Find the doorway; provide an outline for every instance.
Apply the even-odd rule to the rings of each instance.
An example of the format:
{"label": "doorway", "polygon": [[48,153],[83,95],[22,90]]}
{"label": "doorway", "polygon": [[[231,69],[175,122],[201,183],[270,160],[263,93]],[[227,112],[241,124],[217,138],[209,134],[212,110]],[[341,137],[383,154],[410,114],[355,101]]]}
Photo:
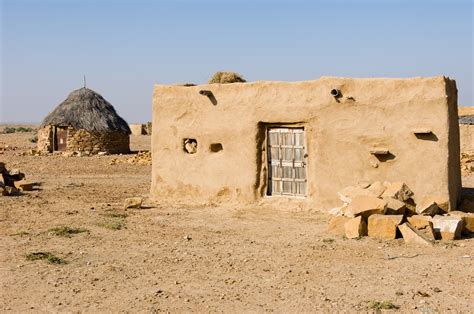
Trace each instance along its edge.
{"label": "doorway", "polygon": [[66,127],[56,127],[55,130],[55,150],[58,151],[65,151],[67,148],[68,128]]}
{"label": "doorway", "polygon": [[268,183],[267,194],[272,196],[276,195],[287,196],[305,197],[307,188],[306,158],[305,137],[304,128],[271,127],[267,129],[267,150],[268,172]]}

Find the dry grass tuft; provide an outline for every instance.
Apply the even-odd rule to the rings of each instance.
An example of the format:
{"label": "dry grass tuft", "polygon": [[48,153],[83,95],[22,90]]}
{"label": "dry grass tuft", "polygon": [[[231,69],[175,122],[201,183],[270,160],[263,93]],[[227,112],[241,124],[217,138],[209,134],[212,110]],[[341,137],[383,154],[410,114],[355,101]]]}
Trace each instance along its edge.
{"label": "dry grass tuft", "polygon": [[380,310],[385,309],[383,310],[394,309],[399,309],[399,306],[398,306],[394,304],[390,301],[385,301],[387,300],[382,301],[378,301],[372,300],[373,301],[369,301],[367,305],[367,309]]}

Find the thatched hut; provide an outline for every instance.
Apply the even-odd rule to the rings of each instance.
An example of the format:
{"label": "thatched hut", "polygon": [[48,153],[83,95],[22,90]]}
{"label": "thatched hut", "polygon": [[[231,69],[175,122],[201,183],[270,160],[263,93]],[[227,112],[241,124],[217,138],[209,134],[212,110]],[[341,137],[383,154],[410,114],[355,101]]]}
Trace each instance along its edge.
{"label": "thatched hut", "polygon": [[129,146],[129,139],[130,129],[126,121],[119,116],[111,104],[99,94],[92,90],[84,87],[70,93],[68,97],[45,118],[38,131],[38,150],[44,152],[62,151],[77,152],[81,152],[87,154],[95,154],[100,152],[113,153],[125,153],[130,151]]}

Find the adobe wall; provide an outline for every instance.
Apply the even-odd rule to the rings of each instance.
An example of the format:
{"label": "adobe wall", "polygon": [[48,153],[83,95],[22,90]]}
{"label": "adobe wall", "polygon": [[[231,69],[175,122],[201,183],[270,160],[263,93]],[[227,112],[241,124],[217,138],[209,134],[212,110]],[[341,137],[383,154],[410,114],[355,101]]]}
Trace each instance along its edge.
{"label": "adobe wall", "polygon": [[460,136],[461,152],[466,153],[474,154],[474,125],[462,124],[459,125],[460,131]]}
{"label": "adobe wall", "polygon": [[131,135],[141,135],[145,134],[145,128],[143,124],[129,124],[129,127],[131,131]]}
{"label": "adobe wall", "polygon": [[[77,130],[71,127],[68,127],[68,135],[66,151],[73,152],[84,152],[87,154],[96,154],[100,152],[115,153],[130,153],[129,142],[130,144],[129,135],[120,132],[98,133],[91,133],[82,129]],[[54,147],[53,146],[53,126],[46,126],[38,130],[38,151],[47,152],[52,152]]]}
{"label": "adobe wall", "polygon": [[[163,202],[190,204],[266,204],[292,208],[320,209],[338,205],[337,192],[348,185],[378,181],[405,181],[417,196],[430,195],[450,197],[451,207],[455,208],[461,186],[459,158],[459,133],[457,111],[457,93],[455,82],[443,77],[399,79],[361,79],[325,77],[315,81],[295,82],[264,82],[202,85],[189,87],[158,85],[154,86],[153,111],[152,156],[153,160],[151,194],[154,199]],[[306,199],[266,196],[266,172],[265,129],[272,124],[303,125],[306,134],[308,187]],[[187,138],[197,139],[197,152],[189,155],[183,148],[183,141]],[[388,149],[390,155],[375,157],[370,151]],[[341,90],[342,97],[336,98],[329,93],[333,89]],[[222,144],[222,150],[214,152],[210,144]],[[200,90],[212,90],[212,97],[201,95]],[[429,130],[433,133],[414,135],[421,129]]]}

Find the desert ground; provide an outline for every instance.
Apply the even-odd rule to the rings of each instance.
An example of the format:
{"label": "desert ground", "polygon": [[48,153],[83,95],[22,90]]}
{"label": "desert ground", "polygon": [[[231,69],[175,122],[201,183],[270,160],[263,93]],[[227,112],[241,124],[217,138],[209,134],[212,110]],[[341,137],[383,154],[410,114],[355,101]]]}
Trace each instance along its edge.
{"label": "desert ground", "polygon": [[[0,147],[9,147],[0,154],[0,160],[6,163],[8,169],[18,168],[26,174],[28,180],[42,183],[37,189],[15,197],[0,197],[0,311],[17,313],[32,312],[297,312],[376,311],[378,302],[387,302],[403,312],[472,312],[474,301],[474,237],[451,241],[439,241],[432,247],[408,246],[400,239],[385,241],[364,237],[358,240],[350,240],[326,233],[329,215],[320,211],[289,211],[284,208],[182,207],[151,203],[148,199],[152,166],[126,162],[132,155],[82,157],[66,157],[58,155],[34,156],[27,153],[36,146],[28,140],[34,133],[0,134]],[[142,209],[122,209],[124,198],[141,195],[146,201]],[[131,136],[131,146],[134,151],[150,149],[150,136]],[[27,255],[35,252],[48,252],[59,258],[60,264],[49,263],[45,260],[29,260]],[[80,228],[80,233],[68,235],[55,234],[54,227]],[[465,188],[474,188],[474,175],[462,177]]]}

